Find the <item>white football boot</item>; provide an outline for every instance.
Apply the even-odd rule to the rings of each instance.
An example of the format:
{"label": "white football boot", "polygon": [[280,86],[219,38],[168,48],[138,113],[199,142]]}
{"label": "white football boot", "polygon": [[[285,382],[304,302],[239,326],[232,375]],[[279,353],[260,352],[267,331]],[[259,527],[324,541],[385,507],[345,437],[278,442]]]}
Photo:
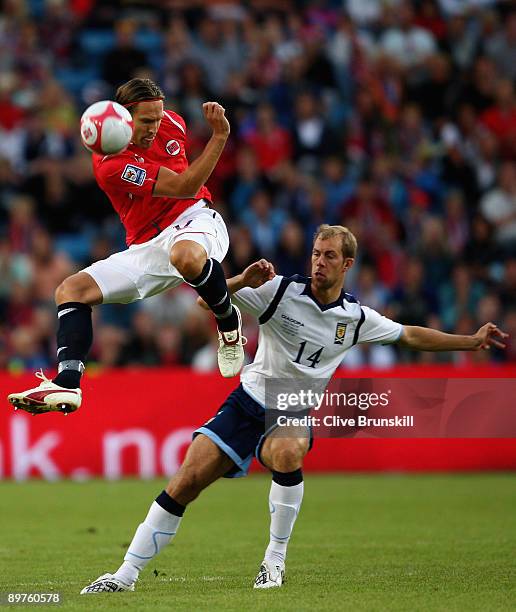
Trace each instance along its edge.
{"label": "white football boot", "polygon": [[116,592],[133,591],[135,590],[135,583],[128,585],[115,578],[113,574],[107,573],[98,578],[87,586],[82,589],[80,593],[81,595],[86,594],[91,594],[108,592],[112,593]]}
{"label": "white football boot", "polygon": [[82,399],[82,392],[80,388],[72,389],[61,387],[45,377],[42,370],[34,374],[43,381],[37,387],[18,393],[13,393],[8,396],[8,401],[14,405],[15,410],[22,409],[34,415],[41,414],[48,412],[61,412],[67,414],[76,410],[80,407]]}
{"label": "white football boot", "polygon": [[244,351],[243,346],[247,343],[247,339],[242,336],[242,321],[240,311],[235,305],[233,305],[238,317],[238,329],[227,332],[218,331],[219,345],[217,353],[218,363],[219,369],[222,376],[228,378],[235,376],[241,371],[244,361]]}
{"label": "white football boot", "polygon": [[258,574],[254,582],[254,589],[265,589],[281,587],[285,580],[285,564],[275,563],[263,560]]}

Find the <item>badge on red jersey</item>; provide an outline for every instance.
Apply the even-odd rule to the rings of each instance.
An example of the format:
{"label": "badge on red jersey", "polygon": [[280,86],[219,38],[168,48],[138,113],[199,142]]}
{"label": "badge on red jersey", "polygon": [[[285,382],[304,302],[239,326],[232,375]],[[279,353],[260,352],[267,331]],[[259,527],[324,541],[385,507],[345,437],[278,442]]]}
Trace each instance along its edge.
{"label": "badge on red jersey", "polygon": [[180,143],[176,140],[175,139],[171,139],[166,143],[166,147],[165,147],[168,154],[172,156],[178,155],[180,153],[181,149]]}
{"label": "badge on red jersey", "polygon": [[139,186],[143,185],[146,175],[146,170],[142,168],[129,164],[127,164],[124,169],[121,176],[122,180],[133,183]]}

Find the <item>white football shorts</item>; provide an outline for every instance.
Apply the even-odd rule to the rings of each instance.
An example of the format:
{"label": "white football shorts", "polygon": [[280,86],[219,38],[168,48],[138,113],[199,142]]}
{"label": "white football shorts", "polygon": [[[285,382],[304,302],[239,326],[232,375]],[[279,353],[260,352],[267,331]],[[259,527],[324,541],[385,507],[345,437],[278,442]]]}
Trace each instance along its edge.
{"label": "white football shorts", "polygon": [[191,240],[203,246],[209,258],[213,258],[220,262],[224,259],[229,247],[229,238],[226,226],[220,214],[212,209],[207,208],[204,201],[200,200],[182,214],[156,237],[144,243],[130,246],[127,250],[116,253],[105,259],[101,260],[82,270],[90,275],[98,285],[103,295],[103,303],[129,303],[152,296],[179,285],[185,281],[180,273],[170,262],[170,250],[175,243],[181,240]]}

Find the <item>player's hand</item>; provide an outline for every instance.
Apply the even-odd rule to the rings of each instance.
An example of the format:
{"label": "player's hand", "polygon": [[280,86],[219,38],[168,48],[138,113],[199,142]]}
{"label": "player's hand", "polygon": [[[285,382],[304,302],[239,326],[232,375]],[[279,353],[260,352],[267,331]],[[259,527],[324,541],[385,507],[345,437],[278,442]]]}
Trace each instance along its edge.
{"label": "player's hand", "polygon": [[207,122],[211,127],[214,134],[224,136],[227,138],[230,132],[230,125],[225,115],[225,108],[216,102],[207,102],[203,104],[203,112]]}
{"label": "player's hand", "polygon": [[502,331],[493,323],[489,322],[480,328],[474,335],[478,343],[475,350],[488,350],[492,346],[502,349],[506,348],[506,344],[501,341],[507,338],[510,335]]}
{"label": "player's hand", "polygon": [[[228,288],[231,284],[230,292],[232,293],[244,287],[257,288],[276,276],[273,264],[264,259],[260,259],[249,266],[239,275],[228,281]],[[208,304],[199,296],[197,299],[197,304],[203,308],[209,310]]]}
{"label": "player's hand", "polygon": [[242,286],[245,287],[258,288],[266,282],[274,278],[275,272],[273,264],[264,259],[260,259],[249,266],[243,271],[241,276]]}

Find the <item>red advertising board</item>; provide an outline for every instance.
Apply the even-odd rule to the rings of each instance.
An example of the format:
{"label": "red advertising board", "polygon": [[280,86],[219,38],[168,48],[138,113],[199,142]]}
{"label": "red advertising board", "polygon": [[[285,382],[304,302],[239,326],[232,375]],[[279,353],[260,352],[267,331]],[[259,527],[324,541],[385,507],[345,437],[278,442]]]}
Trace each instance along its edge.
{"label": "red advertising board", "polygon": [[[66,417],[60,414],[49,414],[33,417],[22,411],[15,412],[6,401],[0,413],[0,478],[13,478],[21,480],[31,477],[53,479],[70,477],[79,479],[97,476],[113,479],[131,475],[147,478],[172,474],[179,466],[193,431],[213,415],[226,396],[238,383],[237,379],[224,379],[217,375],[199,375],[185,369],[126,369],[109,371],[85,377],[83,385],[84,401],[79,411]],[[305,471],[415,471],[516,469],[516,439],[336,439],[317,439],[313,450],[306,459]],[[451,370],[435,367],[423,369],[399,368],[383,372],[354,371],[351,376],[417,377],[514,378],[516,367]],[[32,386],[36,380],[30,375],[15,376],[4,373],[0,375],[0,395],[4,397],[12,391]]]}

